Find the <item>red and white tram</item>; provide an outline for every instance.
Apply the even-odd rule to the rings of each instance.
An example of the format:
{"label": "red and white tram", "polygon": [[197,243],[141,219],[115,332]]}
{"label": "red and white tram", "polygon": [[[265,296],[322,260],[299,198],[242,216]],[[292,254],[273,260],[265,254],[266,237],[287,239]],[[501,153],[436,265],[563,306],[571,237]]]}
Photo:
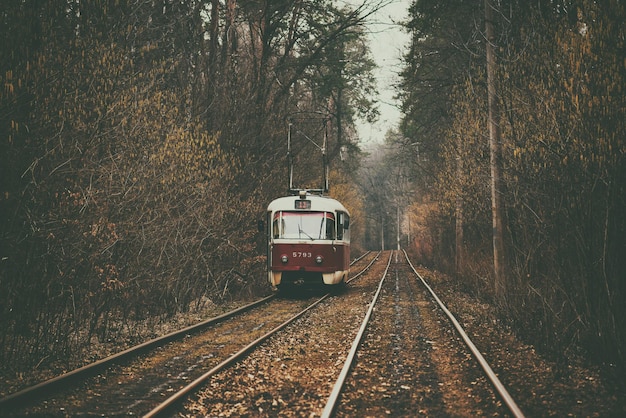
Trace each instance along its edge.
{"label": "red and white tram", "polygon": [[350,235],[349,231],[350,219],[348,210],[337,200],[321,195],[313,195],[306,191],[299,191],[298,195],[278,198],[269,204],[267,210],[268,258],[268,274],[270,284],[279,288],[291,286],[295,284],[314,284],[339,285],[345,283],[349,274],[350,258]]}

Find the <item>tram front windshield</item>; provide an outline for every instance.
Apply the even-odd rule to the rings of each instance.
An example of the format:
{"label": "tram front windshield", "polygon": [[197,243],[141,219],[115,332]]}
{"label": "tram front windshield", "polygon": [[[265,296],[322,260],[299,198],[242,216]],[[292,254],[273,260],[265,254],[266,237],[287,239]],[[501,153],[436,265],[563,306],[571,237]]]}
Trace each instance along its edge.
{"label": "tram front windshield", "polygon": [[287,239],[317,240],[322,239],[335,239],[335,217],[333,213],[329,212],[322,212],[314,211],[310,212],[296,211],[279,211],[274,214],[272,233],[274,238]]}

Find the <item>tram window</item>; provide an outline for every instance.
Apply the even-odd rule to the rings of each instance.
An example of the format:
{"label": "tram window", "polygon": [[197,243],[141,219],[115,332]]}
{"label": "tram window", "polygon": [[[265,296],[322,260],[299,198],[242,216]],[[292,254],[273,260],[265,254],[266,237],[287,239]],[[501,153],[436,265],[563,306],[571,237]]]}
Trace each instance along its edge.
{"label": "tram window", "polygon": [[335,221],[332,214],[328,213],[326,215],[326,239],[335,239]]}
{"label": "tram window", "polygon": [[280,223],[284,223],[285,222],[281,220],[280,213],[275,213],[274,218],[272,225],[272,234],[273,238],[279,238],[281,234],[281,230],[285,228],[280,228]]}
{"label": "tram window", "polygon": [[343,212],[338,212],[337,215],[338,220],[337,227],[337,238],[338,240],[342,240],[343,238],[344,226],[343,226],[345,215]]}
{"label": "tram window", "polygon": [[330,212],[279,211],[275,213],[272,225],[272,237],[282,239],[306,239],[310,240],[325,239],[335,239],[336,233],[336,226],[334,214]]}
{"label": "tram window", "polygon": [[349,215],[344,212],[338,212],[337,215],[338,222],[337,227],[337,239],[342,240],[349,240],[349,231],[348,233],[349,225]]}

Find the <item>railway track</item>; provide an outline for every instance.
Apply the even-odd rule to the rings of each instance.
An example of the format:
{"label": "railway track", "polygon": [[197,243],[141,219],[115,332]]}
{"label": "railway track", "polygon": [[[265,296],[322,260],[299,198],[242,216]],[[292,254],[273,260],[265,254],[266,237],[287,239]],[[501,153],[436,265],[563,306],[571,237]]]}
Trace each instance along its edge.
{"label": "railway track", "polygon": [[[394,267],[374,299],[351,351],[322,413],[322,417],[339,416],[411,416],[416,415],[439,416],[525,416],[457,320],[411,263],[406,254],[397,254]],[[376,304],[376,315],[370,315]]]}
{"label": "railway track", "polygon": [[[0,412],[4,415],[55,414],[68,415],[85,414],[116,415],[143,414],[162,400],[164,396],[185,386],[186,382],[197,378],[201,370],[213,367],[233,352],[244,350],[250,341],[259,338],[294,314],[318,303],[330,295],[326,295],[316,302],[311,298],[284,300],[270,296],[215,318],[139,345],[107,358],[0,399]],[[355,266],[362,262],[366,270],[367,253],[354,262]]]}
{"label": "railway track", "polygon": [[[85,382],[35,405],[10,410],[10,415],[46,414],[71,416],[80,414],[166,416],[266,415],[373,416],[453,415],[458,416],[489,415],[522,417],[522,413],[454,317],[410,263],[406,254],[390,252],[381,258],[378,254],[353,262],[362,266],[341,295],[326,294],[320,298],[268,299],[210,324],[203,322],[204,331],[196,334],[187,328],[176,337],[167,335],[164,343],[139,349],[150,353],[129,361],[123,356],[113,361],[114,366],[93,366],[97,376],[86,379],[76,370],[73,379]],[[14,400],[0,400],[0,411],[8,405],[19,405]],[[40,387],[30,394],[47,391]]]}
{"label": "railway track", "polygon": [[211,382],[175,411],[182,416],[252,415],[271,416],[282,414],[297,416],[477,416],[523,416],[520,410],[502,401],[500,389],[496,389],[472,357],[441,307],[434,305],[432,292],[401,253],[392,265],[392,253],[387,257],[381,257],[377,264],[357,286],[350,287],[350,291],[297,321],[285,332],[272,338],[239,363],[212,376]]}
{"label": "railway track", "polygon": [[[338,296],[325,299],[314,310],[299,318],[282,332],[271,337],[240,361],[213,374],[209,382],[178,406],[173,410],[178,416],[237,416],[248,415],[257,416],[278,415],[303,416],[320,415],[332,387],[332,383],[341,370],[344,361],[350,349],[350,345],[357,332],[390,259],[390,253],[378,257],[376,263],[354,283],[350,283],[345,292]],[[162,411],[158,410],[148,416],[160,416]]]}

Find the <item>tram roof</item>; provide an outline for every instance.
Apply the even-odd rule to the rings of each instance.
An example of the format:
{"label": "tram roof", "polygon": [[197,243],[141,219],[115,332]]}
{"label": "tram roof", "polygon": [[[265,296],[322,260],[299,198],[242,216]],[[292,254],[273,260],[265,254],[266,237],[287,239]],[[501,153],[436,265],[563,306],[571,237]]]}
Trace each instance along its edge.
{"label": "tram roof", "polygon": [[[330,197],[310,194],[306,194],[305,196],[299,196],[297,195],[278,198],[272,201],[268,206],[268,211],[287,210],[293,211],[294,210],[323,211],[342,211],[348,213],[347,209],[338,201]],[[296,209],[296,201],[310,201],[311,203],[310,208],[304,209]]]}

